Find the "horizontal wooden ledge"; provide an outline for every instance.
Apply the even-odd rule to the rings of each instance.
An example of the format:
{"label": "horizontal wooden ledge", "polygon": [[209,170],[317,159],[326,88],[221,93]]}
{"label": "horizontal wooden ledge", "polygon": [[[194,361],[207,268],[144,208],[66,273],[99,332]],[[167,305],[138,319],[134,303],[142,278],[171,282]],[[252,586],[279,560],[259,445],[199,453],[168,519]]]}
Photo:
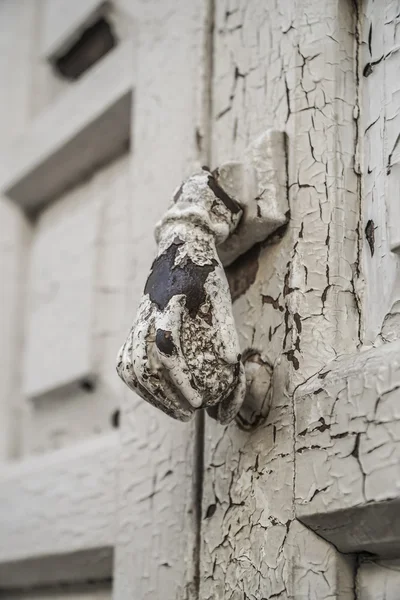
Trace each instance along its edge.
{"label": "horizontal wooden ledge", "polygon": [[112,580],[113,572],[114,548],[107,547],[105,548],[95,548],[82,551],[64,554],[56,554],[0,564],[0,597],[8,591],[43,586],[84,583],[88,581],[103,581]]}
{"label": "horizontal wooden ledge", "polygon": [[396,239],[391,239],[390,243],[390,247],[391,251],[397,254],[399,254],[400,252],[400,240],[398,237],[397,233],[396,231],[396,236],[392,236]]}
{"label": "horizontal wooden ledge", "polygon": [[336,546],[339,551],[346,553],[356,553],[365,552],[377,555],[381,557],[398,557],[400,548],[400,498],[386,502],[375,502],[341,510],[324,513],[319,513],[302,515],[300,510],[298,516],[299,520],[316,533]]}
{"label": "horizontal wooden ledge", "polygon": [[33,121],[24,134],[17,139],[5,150],[0,162],[0,192],[7,195],[23,207],[29,209],[37,207],[55,198],[88,175],[95,169],[124,151],[129,146],[133,79],[133,44],[129,39],[107,55],[84,76],[75,83]]}
{"label": "horizontal wooden ledge", "polygon": [[400,522],[398,518],[400,507],[400,341],[396,341],[337,359],[298,389],[295,395],[296,424],[296,515],[301,521],[345,552],[369,551],[386,557],[400,553]]}
{"label": "horizontal wooden ledge", "polygon": [[[117,498],[117,462],[119,454],[118,434],[112,433],[69,448],[2,467],[0,473],[0,588],[19,584],[39,585],[51,582],[54,575],[53,567],[49,569],[50,564],[58,565],[58,579],[79,580],[79,576],[102,578],[109,578],[116,532],[115,525]],[[78,557],[84,557],[83,563]]]}

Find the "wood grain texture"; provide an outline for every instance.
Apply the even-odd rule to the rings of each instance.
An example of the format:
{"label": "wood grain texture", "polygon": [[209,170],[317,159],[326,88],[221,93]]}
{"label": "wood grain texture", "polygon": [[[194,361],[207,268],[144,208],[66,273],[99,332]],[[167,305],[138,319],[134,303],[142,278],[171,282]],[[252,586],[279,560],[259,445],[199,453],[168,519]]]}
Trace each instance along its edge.
{"label": "wood grain texture", "polygon": [[133,53],[131,40],[127,40],[108,55],[43,111],[31,122],[22,135],[10,140],[0,166],[0,189],[25,208],[37,207],[56,198],[67,189],[78,183],[92,172],[126,150],[129,142],[129,128],[131,112],[131,95],[134,76],[132,67]]}

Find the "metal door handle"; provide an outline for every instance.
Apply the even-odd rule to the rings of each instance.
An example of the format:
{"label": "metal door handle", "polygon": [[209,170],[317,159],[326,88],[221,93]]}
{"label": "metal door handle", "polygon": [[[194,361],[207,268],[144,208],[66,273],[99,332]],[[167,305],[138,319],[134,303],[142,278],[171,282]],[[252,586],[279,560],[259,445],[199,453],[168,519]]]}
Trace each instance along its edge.
{"label": "metal door handle", "polygon": [[175,193],[172,204],[156,228],[158,254],[152,266],[134,324],[117,357],[117,371],[126,384],[148,402],[174,418],[188,421],[198,409],[206,408],[211,416],[224,424],[232,420],[241,408],[249,385],[241,355],[232,310],[231,298],[223,266],[232,262],[255,243],[263,240],[288,220],[286,153],[285,134],[269,130],[250,146],[243,161],[226,163],[212,172],[205,168],[188,178]]}

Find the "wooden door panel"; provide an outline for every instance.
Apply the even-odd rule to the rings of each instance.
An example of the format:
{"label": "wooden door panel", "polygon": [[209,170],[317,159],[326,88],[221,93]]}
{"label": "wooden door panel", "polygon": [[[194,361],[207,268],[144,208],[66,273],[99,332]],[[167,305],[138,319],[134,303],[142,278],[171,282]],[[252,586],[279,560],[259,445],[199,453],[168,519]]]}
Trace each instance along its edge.
{"label": "wooden door panel", "polygon": [[[46,586],[48,596],[56,595],[54,585],[104,579],[116,598],[149,597],[167,597],[196,595],[198,524],[197,454],[199,439],[196,425],[187,429],[159,415],[130,394],[120,414],[117,410],[122,386],[114,372],[116,352],[130,324],[154,249],[153,227],[179,180],[204,160],[206,137],[207,80],[203,80],[208,30],[207,11],[203,2],[179,5],[156,1],[129,7],[129,14],[136,16],[137,34],[130,48],[123,41],[74,84],[58,89],[54,102],[48,94],[48,77],[36,82],[31,94],[44,98],[43,103],[26,94],[34,106],[33,118],[19,140],[8,138],[0,175],[0,190],[29,211],[39,211],[31,232],[38,252],[27,253],[27,261],[34,262],[32,288],[39,285],[37,274],[68,292],[59,303],[57,290],[39,305],[40,319],[28,329],[27,361],[39,384],[26,386],[35,397],[25,430],[29,451],[44,455],[3,466],[0,471],[2,515],[0,542],[0,590],[6,596],[27,585],[33,598]],[[49,346],[49,336],[58,343],[65,337],[72,346],[64,364]],[[39,39],[27,61],[32,68],[41,49]],[[59,324],[57,316],[64,311],[77,327]],[[123,155],[131,138],[135,140],[133,159]],[[135,112],[126,111],[135,84]],[[52,256],[53,247],[63,245],[63,255]],[[140,58],[137,84],[132,66]],[[106,432],[120,425],[121,436]],[[14,397],[22,392],[19,381]],[[34,12],[39,22],[44,13]],[[83,272],[75,282],[78,268]]]}
{"label": "wooden door panel", "polygon": [[125,215],[129,202],[130,188],[129,184],[131,155],[125,155],[42,211],[34,228],[32,247],[29,254],[30,270],[27,298],[28,315],[25,339],[25,367],[23,386],[29,410],[24,427],[24,448],[26,453],[43,453],[111,430],[114,426],[115,414],[119,407],[120,386],[114,375],[114,353],[123,334],[126,280],[128,269],[128,261],[126,252],[129,236]]}
{"label": "wooden door panel", "polygon": [[351,561],[296,521],[295,497],[297,465],[294,443],[298,417],[292,398],[296,387],[340,353],[357,351],[359,319],[356,294],[359,208],[359,176],[354,163],[357,135],[356,109],[357,105],[357,15],[348,1],[285,3],[251,1],[217,4],[214,47],[212,167],[230,158],[238,158],[248,143],[267,128],[282,129],[288,134],[288,157],[290,221],[285,232],[254,249],[249,263],[230,268],[230,277],[245,281],[250,267],[253,274],[234,303],[235,319],[243,350],[250,346],[262,351],[273,370],[271,410],[267,420],[252,432],[241,432],[235,424],[223,428],[207,420],[202,532],[202,598],[352,598],[353,575]]}
{"label": "wooden door panel", "polygon": [[[210,23],[207,3],[202,0],[153,0],[139,10],[141,39],[137,54],[133,129],[134,151],[131,210],[127,216],[130,228],[132,267],[127,287],[126,318],[126,333],[121,339],[122,344],[131,326],[155,253],[154,226],[168,206],[174,191],[184,177],[207,162],[208,129],[207,116],[208,71],[206,55]],[[134,596],[143,600],[158,598],[198,598],[198,572],[201,460],[201,424],[194,422],[186,426],[169,418],[149,405],[126,389],[123,401],[121,436],[122,448],[119,476],[118,534],[116,553],[114,595],[117,600],[130,600]]]}
{"label": "wooden door panel", "polygon": [[[173,598],[191,600],[256,598],[337,599],[396,597],[400,532],[396,530],[399,492],[398,363],[398,248],[396,195],[398,191],[398,2],[330,0],[283,3],[261,0],[112,2],[105,7],[120,18],[118,45],[73,83],[55,84],[46,61],[76,36],[100,3],[89,1],[77,10],[64,1],[51,5],[2,2],[0,20],[22,40],[9,62],[23,80],[10,78],[10,66],[0,58],[0,74],[8,89],[0,106],[13,117],[5,123],[0,170],[2,253],[0,262],[7,282],[6,317],[0,317],[0,328],[10,342],[0,356],[2,420],[10,438],[4,444],[0,474],[0,597],[82,600]],[[114,372],[114,356],[131,324],[155,250],[153,230],[181,179],[203,164],[214,167],[226,160],[240,158],[246,146],[268,127],[287,132],[289,225],[229,268],[229,279],[235,292],[234,313],[242,348],[261,350],[272,371],[271,411],[266,421],[252,432],[198,418],[189,426],[174,422],[122,388]],[[26,329],[21,314],[30,290],[41,291],[35,315],[28,308]],[[10,417],[24,406],[30,408],[18,437],[18,419]],[[22,329],[27,370],[19,371]],[[43,454],[10,463],[21,452]],[[27,34],[40,24],[46,38]],[[377,553],[375,560],[355,555],[365,551]],[[31,288],[23,286],[31,264]],[[95,588],[81,587],[88,578],[96,581]],[[12,49],[10,34],[4,35],[6,49]],[[60,341],[65,362],[54,351]],[[34,85],[25,84],[31,72]]]}
{"label": "wooden door panel", "polygon": [[362,258],[365,275],[365,288],[362,292],[364,308],[364,343],[369,344],[379,341],[393,341],[397,336],[399,288],[399,257],[400,241],[398,196],[400,177],[398,137],[400,126],[400,103],[397,84],[400,65],[397,50],[400,39],[397,24],[398,2],[388,0],[379,4],[368,0],[363,5],[362,41],[360,63],[362,86],[360,130],[361,138],[360,152],[363,163],[363,227],[364,233]]}

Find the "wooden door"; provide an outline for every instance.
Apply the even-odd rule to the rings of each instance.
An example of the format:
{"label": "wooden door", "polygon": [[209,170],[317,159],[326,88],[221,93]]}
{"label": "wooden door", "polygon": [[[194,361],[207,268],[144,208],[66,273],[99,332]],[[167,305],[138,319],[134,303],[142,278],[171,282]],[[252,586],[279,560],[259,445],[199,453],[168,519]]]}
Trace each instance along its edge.
{"label": "wooden door", "polygon": [[[398,392],[399,388],[397,195],[399,28],[399,0],[333,0],[285,2],[253,0],[128,0],[69,2],[65,0],[3,0],[0,4],[1,77],[0,208],[2,291],[0,377],[0,597],[25,599],[162,599],[218,600],[398,598],[400,550]],[[227,269],[241,347],[259,349],[271,369],[271,411],[266,421],[246,432],[235,423],[223,427],[201,414],[190,424],[177,423],[149,406],[120,384],[114,370],[115,355],[132,321],[155,250],[153,226],[166,209],[173,189],[197,167],[241,158],[247,145],[268,127],[286,131],[288,138],[288,196],[291,215],[287,229],[258,245]]]}
{"label": "wooden door", "polygon": [[249,433],[232,426],[224,429],[206,421],[201,564],[201,598],[398,598],[399,519],[398,366],[397,317],[398,313],[397,200],[398,39],[399,2],[350,2],[343,0],[330,2],[265,3],[253,2],[217,3],[215,20],[212,132],[212,164],[240,155],[255,136],[268,127],[287,131],[288,151],[290,222],[281,239],[268,240],[228,270],[235,290],[239,290],[233,304],[242,347],[252,346],[264,352],[272,370],[271,411],[265,424]]}
{"label": "wooden door", "polygon": [[196,424],[185,429],[131,397],[124,399],[124,389],[115,372],[115,356],[132,318],[155,247],[152,226],[168,204],[170,191],[195,165],[203,134],[202,114],[208,98],[203,93],[207,11],[203,3],[165,2],[33,1],[0,4],[2,93],[1,182],[2,290],[1,332],[4,343],[1,354],[0,596],[6,598],[145,598],[189,596],[196,593],[197,497],[195,454],[198,442]]}

